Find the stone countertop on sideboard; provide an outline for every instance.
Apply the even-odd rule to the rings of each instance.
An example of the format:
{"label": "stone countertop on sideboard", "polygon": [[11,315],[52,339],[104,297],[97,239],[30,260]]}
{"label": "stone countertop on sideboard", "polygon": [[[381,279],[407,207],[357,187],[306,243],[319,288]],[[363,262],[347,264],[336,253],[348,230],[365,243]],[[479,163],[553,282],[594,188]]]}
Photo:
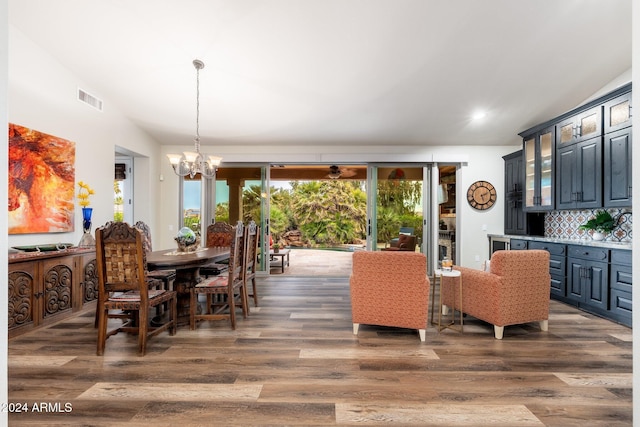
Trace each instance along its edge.
{"label": "stone countertop on sideboard", "polygon": [[632,250],[632,243],[628,242],[595,241],[590,238],[575,240],[554,238],[550,238],[542,236],[514,235],[494,234],[488,234],[488,237],[501,238],[518,239],[522,240],[539,241],[572,245],[581,245],[595,247],[600,247],[612,249]]}

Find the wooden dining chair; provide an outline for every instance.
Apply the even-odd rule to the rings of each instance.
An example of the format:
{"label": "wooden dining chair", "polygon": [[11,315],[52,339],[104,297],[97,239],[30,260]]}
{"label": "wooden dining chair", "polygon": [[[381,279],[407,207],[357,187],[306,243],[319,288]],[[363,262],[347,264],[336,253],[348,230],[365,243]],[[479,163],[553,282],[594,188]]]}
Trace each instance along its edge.
{"label": "wooden dining chair", "polygon": [[[149,279],[157,279],[162,281],[164,289],[170,290],[172,282],[176,279],[176,271],[169,269],[163,269],[161,270],[154,270],[146,272]],[[152,252],[152,240],[150,227],[144,221],[139,221],[135,223],[135,227],[141,231],[143,240],[143,248],[147,254]]]}
{"label": "wooden dining chair", "polygon": [[[241,305],[244,318],[248,315],[248,309],[247,294],[244,288],[242,271],[243,265],[244,225],[239,221],[237,225],[231,229],[234,237],[231,241],[229,261],[229,267],[226,275],[220,275],[210,279],[206,279],[190,289],[190,329],[194,330],[199,320],[224,320],[229,319],[232,329],[236,328],[236,305]],[[206,310],[198,314],[198,295],[217,296],[224,296],[211,304],[208,297]]]}
{"label": "wooden dining chair", "polygon": [[258,250],[260,231],[260,227],[252,220],[246,228],[245,237],[244,261],[243,276],[244,289],[248,292],[249,281],[251,281],[252,287],[252,294],[250,295],[253,299],[256,307],[258,306],[258,298],[256,278],[256,273]]}
{"label": "wooden dining chair", "polygon": [[[169,282],[165,281],[162,276],[154,277],[147,269],[147,274],[144,276],[149,289],[170,289]],[[134,226],[141,231],[143,247],[146,253],[150,253],[151,249],[150,229],[147,225],[140,221]],[[166,304],[156,307],[156,315],[161,315],[163,310],[168,305]],[[122,318],[127,318],[129,313],[122,313],[118,315],[112,313],[109,317],[113,318],[117,317]],[[99,310],[97,309],[95,314],[94,325],[97,329],[99,320],[98,318]],[[109,221],[103,225],[103,229],[114,223],[114,221]],[[171,280],[175,279],[175,269],[173,272],[173,279],[169,279]],[[148,232],[148,238],[144,235],[147,230]],[[165,277],[170,278],[170,274],[167,273]],[[139,225],[140,224],[144,225],[145,230]]]}
{"label": "wooden dining chair", "polygon": [[[233,233],[233,227],[225,222],[219,221],[211,224],[207,227],[206,238],[206,247],[230,247],[232,241],[234,236]],[[200,270],[200,275],[204,277],[216,276],[226,271],[228,267],[225,263],[215,262],[217,263],[212,263],[202,266]]]}
{"label": "wooden dining chair", "polygon": [[[107,338],[120,332],[138,333],[138,355],[145,355],[147,339],[167,329],[173,336],[176,331],[176,292],[162,289],[149,289],[146,276],[146,254],[143,248],[142,235],[138,229],[123,222],[112,222],[96,230],[96,250],[99,285],[98,308],[98,332],[97,355],[103,355]],[[165,303],[169,302],[169,319],[162,324],[154,327],[149,325],[149,309]],[[115,317],[121,318],[124,323],[119,323],[115,328],[108,330],[108,320]]]}

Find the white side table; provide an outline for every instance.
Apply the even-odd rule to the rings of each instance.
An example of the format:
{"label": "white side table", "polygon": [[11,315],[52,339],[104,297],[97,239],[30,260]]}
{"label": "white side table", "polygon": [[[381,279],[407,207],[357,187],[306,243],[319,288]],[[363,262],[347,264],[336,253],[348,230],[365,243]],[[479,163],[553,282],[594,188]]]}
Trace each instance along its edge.
{"label": "white side table", "polygon": [[[462,281],[461,272],[456,270],[436,270],[436,278],[439,271],[440,279],[439,308],[438,322],[437,323],[439,332],[447,328],[463,332],[462,292]],[[459,325],[456,325],[456,320],[455,309],[451,306],[451,320],[448,322],[443,324],[443,310],[442,295],[444,286],[453,286],[453,298],[459,297],[459,305],[458,309],[460,317],[460,321]]]}

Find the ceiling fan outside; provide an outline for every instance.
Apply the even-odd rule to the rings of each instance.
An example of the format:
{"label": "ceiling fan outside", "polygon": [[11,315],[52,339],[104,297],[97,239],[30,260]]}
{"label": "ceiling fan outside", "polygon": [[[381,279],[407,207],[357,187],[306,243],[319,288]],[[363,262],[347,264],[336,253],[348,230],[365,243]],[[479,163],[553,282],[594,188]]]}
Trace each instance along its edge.
{"label": "ceiling fan outside", "polygon": [[345,168],[340,168],[339,166],[335,165],[331,165],[329,169],[329,173],[327,175],[328,178],[335,179],[340,179],[338,178],[343,177],[347,178],[355,176],[357,173],[356,171],[351,169]]}

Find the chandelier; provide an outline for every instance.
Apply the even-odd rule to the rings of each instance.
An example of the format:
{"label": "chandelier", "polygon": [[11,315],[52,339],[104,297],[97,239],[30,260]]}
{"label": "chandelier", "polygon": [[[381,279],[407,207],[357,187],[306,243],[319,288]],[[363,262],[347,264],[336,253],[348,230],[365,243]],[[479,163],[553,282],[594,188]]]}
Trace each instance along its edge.
{"label": "chandelier", "polygon": [[210,178],[214,178],[218,167],[222,159],[221,157],[207,155],[200,152],[199,119],[199,99],[200,95],[199,88],[199,72],[205,66],[202,61],[196,59],[192,61],[196,71],[197,79],[196,102],[196,125],[195,148],[195,152],[186,151],[182,154],[166,154],[174,171],[177,175],[183,177],[188,175],[193,179],[198,173],[203,177]]}

